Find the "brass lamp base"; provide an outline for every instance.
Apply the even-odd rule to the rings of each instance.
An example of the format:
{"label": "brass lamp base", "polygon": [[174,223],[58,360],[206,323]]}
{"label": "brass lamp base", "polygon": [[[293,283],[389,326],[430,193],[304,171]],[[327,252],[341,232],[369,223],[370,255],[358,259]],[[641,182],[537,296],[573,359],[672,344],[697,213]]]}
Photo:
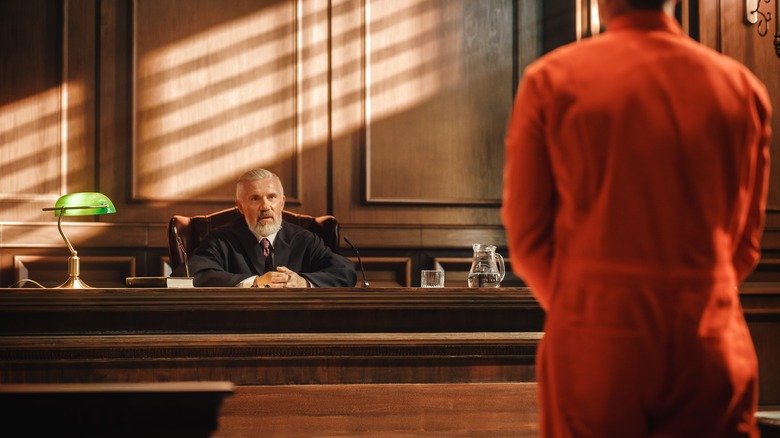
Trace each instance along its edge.
{"label": "brass lamp base", "polygon": [[82,289],[91,288],[79,278],[80,272],[80,259],[77,254],[76,250],[72,250],[72,254],[68,261],[68,272],[69,278],[61,285],[56,288]]}
{"label": "brass lamp base", "polygon": [[69,277],[68,280],[56,288],[64,288],[81,289],[92,288],[92,287],[83,282],[80,278],[76,276],[77,277]]}

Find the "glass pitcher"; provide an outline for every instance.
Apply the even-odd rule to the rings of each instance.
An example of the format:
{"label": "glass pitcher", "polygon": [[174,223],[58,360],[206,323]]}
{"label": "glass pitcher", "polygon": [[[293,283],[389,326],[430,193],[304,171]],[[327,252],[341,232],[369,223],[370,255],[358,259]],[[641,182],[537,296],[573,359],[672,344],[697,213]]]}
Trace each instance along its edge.
{"label": "glass pitcher", "polygon": [[505,275],[505,270],[504,259],[500,254],[496,252],[496,247],[492,245],[478,244],[473,244],[473,261],[468,276],[468,286],[471,288],[478,288],[499,287]]}

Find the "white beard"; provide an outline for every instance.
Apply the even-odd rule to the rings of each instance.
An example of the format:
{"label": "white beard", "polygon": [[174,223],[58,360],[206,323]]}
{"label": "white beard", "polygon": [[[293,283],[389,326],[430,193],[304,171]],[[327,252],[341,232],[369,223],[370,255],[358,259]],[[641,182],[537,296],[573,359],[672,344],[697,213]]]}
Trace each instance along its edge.
{"label": "white beard", "polygon": [[250,231],[258,238],[258,240],[271,235],[277,232],[281,229],[281,218],[274,217],[273,221],[269,223],[261,222],[256,222],[249,226]]}

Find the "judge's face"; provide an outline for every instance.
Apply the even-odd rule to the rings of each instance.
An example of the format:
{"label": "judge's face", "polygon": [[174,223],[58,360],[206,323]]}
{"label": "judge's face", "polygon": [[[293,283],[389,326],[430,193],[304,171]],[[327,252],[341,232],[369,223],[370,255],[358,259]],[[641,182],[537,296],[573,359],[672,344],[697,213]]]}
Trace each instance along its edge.
{"label": "judge's face", "polygon": [[244,181],[238,185],[236,205],[244,217],[250,229],[256,236],[268,236],[281,229],[282,213],[285,202],[285,198],[280,181],[275,176],[253,181]]}

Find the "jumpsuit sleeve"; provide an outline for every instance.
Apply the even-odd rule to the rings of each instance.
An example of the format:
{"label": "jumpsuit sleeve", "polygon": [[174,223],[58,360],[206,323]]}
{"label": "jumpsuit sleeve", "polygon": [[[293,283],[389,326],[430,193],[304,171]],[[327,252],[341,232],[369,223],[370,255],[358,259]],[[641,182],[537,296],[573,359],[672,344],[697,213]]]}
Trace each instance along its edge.
{"label": "jumpsuit sleeve", "polygon": [[517,93],[505,140],[505,159],[503,199],[501,214],[506,231],[512,270],[526,282],[543,308],[547,310],[549,301],[549,283],[553,253],[553,232],[556,198],[551,165],[545,138],[545,127],[541,83],[538,77],[527,73]]}

